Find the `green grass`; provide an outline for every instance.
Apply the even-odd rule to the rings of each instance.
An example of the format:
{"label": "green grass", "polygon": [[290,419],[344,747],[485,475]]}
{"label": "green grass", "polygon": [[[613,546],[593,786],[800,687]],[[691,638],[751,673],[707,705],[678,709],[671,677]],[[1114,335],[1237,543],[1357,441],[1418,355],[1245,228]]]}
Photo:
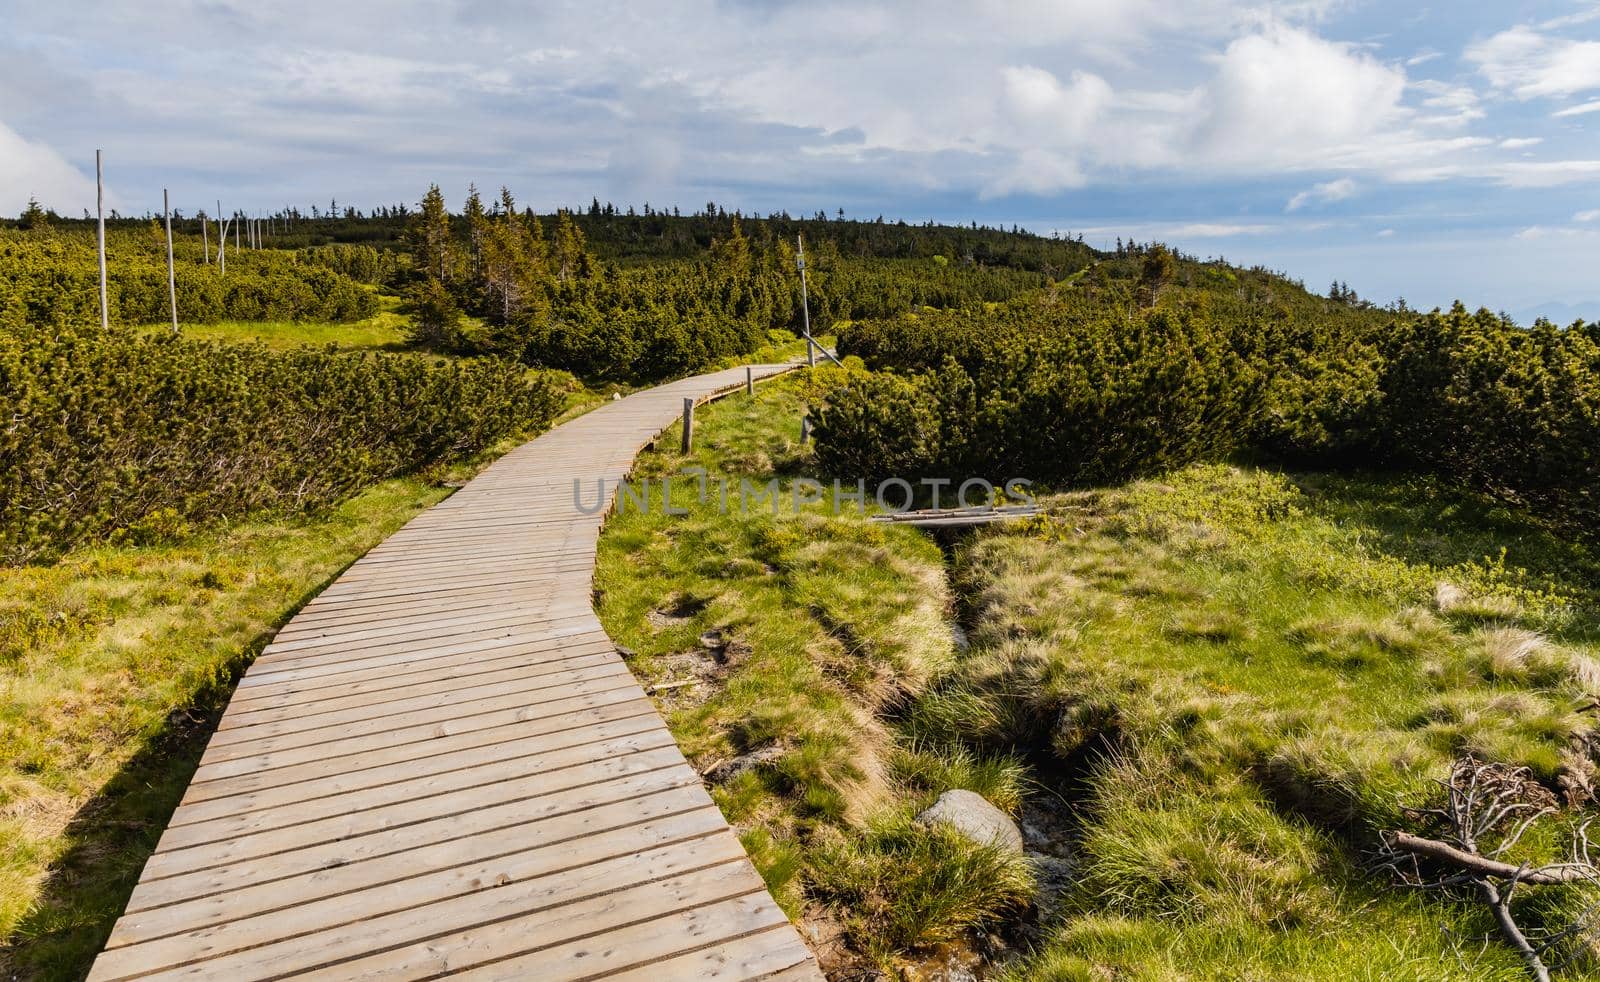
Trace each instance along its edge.
{"label": "green grass", "polygon": [[[197,528],[131,528],[110,543],[75,550],[53,565],[0,569],[0,978],[74,978],[82,975],[103,942],[179,798],[237,677],[280,625],[347,565],[481,466],[521,441],[518,436],[463,464],[377,485],[324,514],[303,518],[261,517]],[[324,330],[348,346],[387,344],[400,334],[392,312],[358,325],[248,324],[236,326],[281,346],[323,341]],[[572,380],[564,420],[580,414],[610,396]],[[234,324],[184,329],[236,338]]]}
{"label": "green grass", "polygon": [[[1048,518],[975,535],[949,557],[921,532],[806,510],[725,515],[684,476],[673,483],[678,516],[624,510],[607,522],[595,582],[601,618],[645,683],[693,682],[659,691],[655,700],[783,907],[831,939],[820,952],[830,970],[912,966],[923,953],[965,948],[1027,910],[1034,877],[1027,864],[910,820],[946,788],[969,788],[1010,812],[1062,795],[1072,824],[1077,878],[1054,919],[1037,923],[1038,950],[1010,952],[1011,978],[1520,978],[1520,970],[1476,906],[1399,890],[1366,866],[1376,830],[1407,821],[1399,804],[1423,799],[1457,753],[1529,765],[1543,782],[1577,789],[1596,775],[1578,742],[1593,725],[1583,701],[1600,680],[1599,562],[1591,550],[1554,537],[1510,511],[1420,482],[1205,466],[1114,489],[1046,498]],[[446,491],[430,478],[387,482],[316,519],[252,522],[76,551],[56,566],[0,570],[0,972],[29,977],[75,977],[88,966],[177,800],[233,679],[276,626],[352,559]],[[798,444],[799,418],[836,369],[791,374],[701,409],[694,454],[678,455],[676,427],[635,468],[652,482],[694,466],[733,481],[810,476],[810,451]],[[1528,856],[1548,855],[1571,810],[1527,843]],[[959,614],[973,647],[958,652],[948,625]],[[574,385],[573,413],[597,397]],[[761,760],[741,771],[728,762],[755,751]]]}
{"label": "green grass", "polygon": [[[1467,943],[1490,928],[1472,908],[1403,895],[1363,866],[1382,828],[1411,827],[1401,805],[1428,801],[1458,754],[1524,765],[1551,788],[1588,786],[1595,764],[1577,749],[1593,724],[1584,708],[1597,684],[1594,555],[1510,514],[1420,483],[1374,478],[1289,477],[1273,472],[1208,465],[1118,489],[1051,498],[1051,517],[976,539],[959,556],[958,580],[972,620],[973,652],[915,709],[913,727],[934,739],[961,736],[983,749],[1040,748],[1075,782],[1080,818],[1078,911],[1024,977],[1087,978],[1105,974],[1270,977],[1517,977],[1507,949]],[[1569,811],[1527,842],[1526,857],[1555,858],[1555,832],[1577,818]]]}
{"label": "green grass", "polygon": [[[1012,978],[1521,978],[1521,969],[1477,904],[1405,891],[1368,865],[1378,831],[1409,822],[1402,806],[1431,798],[1454,757],[1466,753],[1528,766],[1548,786],[1582,789],[1596,774],[1580,743],[1593,726],[1586,699],[1600,681],[1597,556],[1494,504],[1392,476],[1287,475],[1269,470],[1204,465],[1115,489],[1050,497],[1048,518],[978,534],[954,552],[952,589],[933,541],[913,531],[818,515],[722,515],[679,491],[687,516],[620,514],[604,531],[598,577],[602,618],[646,681],[695,681],[657,697],[690,760],[712,772],[713,793],[786,909],[845,945],[821,947],[827,968],[919,966],[919,954],[960,948],[1028,906],[1028,873],[908,821],[946,787],[967,787],[1014,812],[1024,793],[1063,796],[1073,829],[1077,879],[1038,931],[1038,949],[998,955]],[[799,417],[832,368],[703,409],[694,459],[677,456],[675,429],[638,472],[654,479],[690,466],[755,481],[809,473],[811,457],[794,442]],[[1549,857],[1580,810],[1565,811],[1524,843],[1524,857]],[[772,746],[775,758],[729,779],[716,768],[730,757]],[[1570,896],[1521,906],[1528,924],[1556,923]],[[958,611],[973,645],[958,655],[938,622]]]}
{"label": "green grass", "polygon": [[186,537],[172,544],[101,546],[77,550],[53,566],[0,569],[0,731],[0,938],[0,966],[25,976],[72,977],[85,969],[111,926],[197,761],[212,716],[224,703],[239,673],[280,624],[343,567],[447,491],[422,480],[394,480],[373,487],[323,517],[296,521],[254,521]]}
{"label": "green grass", "polygon": [[[114,543],[76,549],[52,565],[0,568],[0,978],[80,978],[101,946],[184,789],[237,678],[276,629],[349,564],[481,467],[525,438],[512,437],[469,461],[372,486],[334,509],[309,517],[260,517],[198,529],[138,530]],[[572,415],[589,405],[574,396]]]}
{"label": "green grass", "polygon": [[[657,702],[690,761],[713,777],[713,796],[736,828],[780,903],[793,914],[837,922],[854,949],[838,957],[888,963],[900,950],[941,941],[1016,905],[1030,877],[1015,858],[910,823],[913,815],[949,787],[968,787],[1012,808],[1019,798],[1017,766],[905,740],[886,717],[916,700],[932,681],[952,668],[954,656],[942,555],[932,541],[914,530],[825,515],[821,506],[737,514],[737,483],[807,475],[810,453],[797,443],[800,415],[834,369],[822,368],[762,384],[754,400],[739,394],[703,408],[696,421],[697,449],[688,459],[677,453],[678,428],[664,432],[657,451],[641,456],[634,477],[655,481],[696,465],[733,482],[734,506],[721,515],[715,483],[704,505],[696,500],[694,480],[680,477],[673,485],[673,503],[689,512],[675,517],[625,507],[608,523],[601,540],[596,580],[600,616],[609,634],[633,652],[629,664],[646,683],[695,682],[660,692]],[[717,768],[740,755],[764,749],[773,757],[731,777]]]}
{"label": "green grass", "polygon": [[[236,342],[258,342],[270,348],[281,350],[307,345],[362,351],[401,351],[407,348],[408,316],[400,312],[401,298],[379,293],[380,312],[369,319],[347,323],[304,321],[223,321],[201,324],[180,324],[180,332],[187,338]],[[170,330],[169,324],[148,325],[150,331]]]}

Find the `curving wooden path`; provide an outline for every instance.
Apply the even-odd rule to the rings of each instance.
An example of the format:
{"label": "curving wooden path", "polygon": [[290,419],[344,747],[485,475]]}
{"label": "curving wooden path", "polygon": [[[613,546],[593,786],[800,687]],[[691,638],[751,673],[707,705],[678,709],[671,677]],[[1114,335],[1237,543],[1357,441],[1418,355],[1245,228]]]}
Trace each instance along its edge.
{"label": "curving wooden path", "polygon": [[[599,408],[513,451],[355,563],[285,626],[245,675],[90,978],[432,978],[447,975],[487,979],[822,979],[814,962],[603,630],[591,606],[591,580],[601,517],[574,508],[572,480],[580,477],[592,504],[596,479],[621,480],[639,449],[680,414],[684,397],[706,398],[745,382],[740,368],[660,386]],[[757,366],[758,378],[789,366]]]}

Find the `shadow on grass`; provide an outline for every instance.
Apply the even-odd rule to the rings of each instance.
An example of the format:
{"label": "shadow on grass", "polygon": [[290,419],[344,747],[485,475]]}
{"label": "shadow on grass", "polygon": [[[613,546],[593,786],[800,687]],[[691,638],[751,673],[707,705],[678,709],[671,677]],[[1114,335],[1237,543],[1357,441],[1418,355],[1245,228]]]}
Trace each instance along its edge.
{"label": "shadow on grass", "polygon": [[[1439,567],[1499,561],[1503,551],[1506,568],[1525,570],[1530,586],[1550,587],[1600,603],[1600,544],[1582,540],[1546,524],[1522,510],[1485,496],[1449,488],[1433,477],[1400,473],[1290,472],[1289,476],[1306,496],[1305,504],[1315,513],[1343,527],[1359,529],[1364,541],[1378,552],[1411,563]],[[1600,612],[1592,610],[1580,616],[1572,628],[1585,637],[1600,637]]]}
{"label": "shadow on grass", "polygon": [[158,732],[74,817],[63,834],[67,850],[53,866],[34,906],[0,953],[0,976],[32,980],[71,980],[85,976],[129,897],[170,816],[181,799],[232,688],[230,680],[212,710],[171,712]]}
{"label": "shadow on grass", "polygon": [[194,693],[188,708],[172,711],[137,753],[78,811],[61,835],[66,849],[52,867],[31,909],[10,937],[0,943],[0,980],[78,980],[86,976],[126,904],[187,786],[240,678],[277,631],[353,563],[354,559],[313,586],[269,629],[249,641]]}

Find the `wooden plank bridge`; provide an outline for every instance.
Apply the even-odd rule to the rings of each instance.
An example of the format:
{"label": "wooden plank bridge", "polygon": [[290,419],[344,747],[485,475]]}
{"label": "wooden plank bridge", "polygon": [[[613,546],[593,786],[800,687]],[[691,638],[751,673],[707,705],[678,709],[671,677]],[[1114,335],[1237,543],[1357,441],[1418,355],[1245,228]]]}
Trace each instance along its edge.
{"label": "wooden plank bridge", "polygon": [[[675,419],[684,402],[743,386],[747,372],[739,368],[664,385],[606,405],[519,447],[360,559],[285,625],[245,675],[90,977],[95,980],[195,977],[233,980],[297,978],[744,979],[821,979],[815,963],[600,625],[591,605],[591,581],[602,514],[582,514],[574,505],[573,478],[582,478],[590,504],[597,477],[611,487],[627,473],[638,450]],[[753,370],[759,379],[788,367],[768,364]]]}

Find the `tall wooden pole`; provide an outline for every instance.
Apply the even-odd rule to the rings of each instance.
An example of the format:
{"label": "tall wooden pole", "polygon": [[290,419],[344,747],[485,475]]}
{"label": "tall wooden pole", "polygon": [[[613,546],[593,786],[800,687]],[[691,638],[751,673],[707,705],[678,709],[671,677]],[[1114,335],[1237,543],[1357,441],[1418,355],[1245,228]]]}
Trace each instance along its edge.
{"label": "tall wooden pole", "polygon": [[102,328],[108,330],[109,320],[105,232],[103,201],[103,177],[102,150],[96,149],[97,207],[98,229],[97,237],[99,274],[99,294]]}
{"label": "tall wooden pole", "polygon": [[685,397],[683,403],[683,421],[681,447],[681,452],[686,455],[692,451],[694,420],[695,398]]}
{"label": "tall wooden pole", "polygon": [[209,251],[208,232],[209,222],[209,218],[203,214],[203,208],[200,215],[200,223],[202,231],[203,245],[203,259],[205,264],[209,265],[211,261]]}
{"label": "tall wooden pole", "polygon": [[806,271],[803,248],[803,237],[797,233],[797,266],[802,282],[802,306],[804,322],[804,333],[807,343],[807,354],[808,366],[815,367],[815,344],[812,338],[809,325],[808,294]]}
{"label": "tall wooden pole", "polygon": [[179,330],[175,290],[175,270],[173,246],[170,203],[167,189],[163,189],[163,204],[165,213],[167,254],[169,278],[169,300],[173,333],[177,334]]}

